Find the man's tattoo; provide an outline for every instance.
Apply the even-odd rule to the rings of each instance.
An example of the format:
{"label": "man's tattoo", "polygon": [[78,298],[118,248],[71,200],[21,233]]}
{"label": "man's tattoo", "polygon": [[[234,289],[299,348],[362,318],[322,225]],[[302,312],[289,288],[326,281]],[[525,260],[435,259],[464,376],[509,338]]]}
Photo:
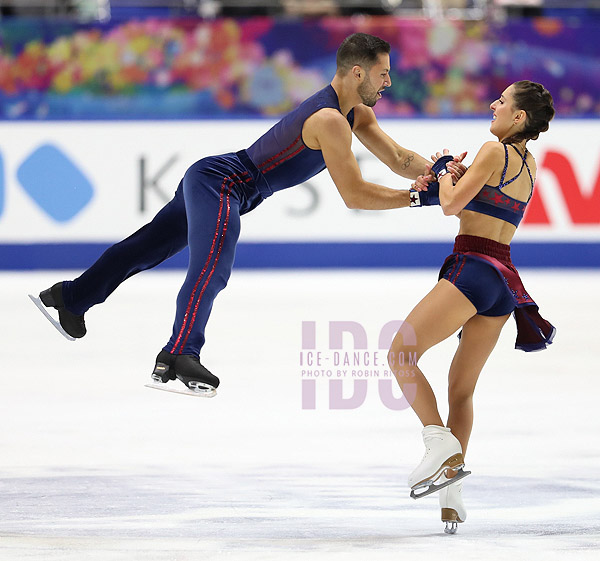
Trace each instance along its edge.
{"label": "man's tattoo", "polygon": [[410,153],[402,164],[402,169],[405,170],[411,165],[411,163],[414,159],[414,154],[412,153]]}

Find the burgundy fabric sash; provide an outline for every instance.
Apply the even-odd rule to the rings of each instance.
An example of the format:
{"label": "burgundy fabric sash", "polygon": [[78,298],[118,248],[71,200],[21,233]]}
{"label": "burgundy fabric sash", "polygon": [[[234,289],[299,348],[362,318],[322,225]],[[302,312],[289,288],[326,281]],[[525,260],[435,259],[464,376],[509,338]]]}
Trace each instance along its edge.
{"label": "burgundy fabric sash", "polygon": [[528,352],[542,350],[552,343],[556,330],[552,325],[539,314],[538,307],[524,287],[517,270],[512,263],[510,255],[510,246],[485,238],[475,236],[459,235],[455,241],[454,252],[448,259],[452,258],[457,254],[467,255],[471,258],[486,262],[495,269],[503,280],[515,304],[514,315],[517,327],[517,335],[515,348]]}

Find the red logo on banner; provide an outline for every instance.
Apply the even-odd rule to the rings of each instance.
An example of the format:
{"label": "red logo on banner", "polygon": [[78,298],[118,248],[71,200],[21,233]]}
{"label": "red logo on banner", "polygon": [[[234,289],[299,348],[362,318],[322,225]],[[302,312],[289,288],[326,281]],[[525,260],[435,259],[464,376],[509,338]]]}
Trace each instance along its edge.
{"label": "red logo on banner", "polygon": [[[573,224],[600,225],[600,169],[596,174],[594,187],[591,193],[585,194],[579,183],[571,162],[564,154],[552,151],[547,151],[544,157],[541,167],[553,173],[559,186],[566,209]],[[524,217],[524,224],[543,224],[550,225],[550,221],[544,200],[543,189],[540,189],[540,182],[536,180],[536,188]]]}

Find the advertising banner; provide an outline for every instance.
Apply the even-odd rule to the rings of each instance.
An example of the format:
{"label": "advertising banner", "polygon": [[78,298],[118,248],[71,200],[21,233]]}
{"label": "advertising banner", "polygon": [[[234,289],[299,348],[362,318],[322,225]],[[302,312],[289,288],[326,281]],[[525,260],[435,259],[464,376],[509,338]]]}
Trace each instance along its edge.
{"label": "advertising banner", "polygon": [[[27,266],[50,266],[35,262],[25,263],[28,247],[53,244],[57,254],[90,251],[122,239],[145,224],[171,198],[188,165],[205,156],[239,150],[248,146],[272,124],[266,120],[230,121],[122,122],[61,122],[0,124],[0,242],[3,248],[2,268]],[[291,247],[311,254],[315,262],[295,263],[299,266],[344,266],[327,255],[347,248],[351,266],[378,266],[429,265],[428,261],[394,262],[393,250],[398,244],[449,248],[458,228],[457,218],[444,216],[439,207],[382,211],[359,211],[347,209],[326,170],[304,184],[275,194],[242,219],[241,252],[244,245],[268,252],[257,258],[262,266],[281,266],[280,257]],[[596,120],[557,120],[551,124],[551,130],[529,145],[538,165],[535,193],[514,244],[531,244],[533,265],[541,248],[548,256],[547,266],[598,266],[597,257],[600,240],[600,123]],[[467,164],[471,162],[482,143],[491,139],[488,120],[446,120],[390,119],[381,121],[381,127],[400,144],[425,156],[447,147],[455,154],[468,149]],[[375,158],[355,138],[353,148],[365,179],[394,188],[408,189],[411,181],[397,176]],[[373,251],[382,257],[372,264]],[[368,264],[359,254],[370,255]]]}

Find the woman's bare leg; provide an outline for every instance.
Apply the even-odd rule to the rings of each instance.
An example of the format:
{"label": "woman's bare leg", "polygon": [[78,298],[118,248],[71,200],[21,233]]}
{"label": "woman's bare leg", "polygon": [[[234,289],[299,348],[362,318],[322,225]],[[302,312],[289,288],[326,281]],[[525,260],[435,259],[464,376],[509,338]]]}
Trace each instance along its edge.
{"label": "woman's bare leg", "polygon": [[[472,303],[451,283],[442,278],[438,283],[411,312],[394,338],[388,357],[388,362],[402,390],[410,401],[412,407],[424,426],[431,425],[444,426],[438,410],[435,396],[430,385],[418,366],[401,366],[400,356],[408,357],[410,353],[417,353],[417,361],[430,348],[452,335],[471,318],[477,313]],[[416,393],[407,390],[408,384],[416,384]]]}
{"label": "woman's bare leg", "polygon": [[464,455],[466,451],[473,424],[473,394],[481,371],[496,344],[502,329],[509,315],[494,317],[476,315],[467,321],[463,328],[460,342],[450,367],[448,392],[449,410],[447,425],[460,442]]}

